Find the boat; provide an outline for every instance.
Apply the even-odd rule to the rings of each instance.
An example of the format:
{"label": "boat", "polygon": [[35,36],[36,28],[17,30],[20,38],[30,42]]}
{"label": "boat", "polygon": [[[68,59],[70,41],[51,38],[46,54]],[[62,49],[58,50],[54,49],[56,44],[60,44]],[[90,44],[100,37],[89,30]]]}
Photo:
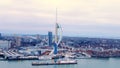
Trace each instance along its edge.
{"label": "boat", "polygon": [[76,64],[77,64],[77,60],[69,59],[65,59],[61,60],[58,60],[58,63],[68,63],[73,64],[71,63]]}
{"label": "boat", "polygon": [[68,53],[64,56],[71,59],[86,59],[91,58],[91,55],[84,53]]}
{"label": "boat", "polygon": [[38,60],[38,57],[36,56],[9,56],[4,59],[8,60]]}
{"label": "boat", "polygon": [[70,53],[67,53],[65,56],[65,58],[74,59],[76,58],[74,54]]}
{"label": "boat", "polygon": [[18,60],[38,60],[38,57],[36,56],[21,56],[23,57],[19,57]]}
{"label": "boat", "polygon": [[53,58],[51,56],[47,55],[45,56],[41,56],[37,59],[42,60],[51,60]]}
{"label": "boat", "polygon": [[60,54],[58,54],[53,56],[52,55],[52,59],[56,59],[65,58],[65,56]]}
{"label": "boat", "polygon": [[92,57],[88,55],[84,55],[82,54],[80,55],[76,55],[76,57],[74,58],[79,59],[88,59]]}
{"label": "boat", "polygon": [[56,55],[44,55],[39,57],[39,60],[45,60],[58,59],[66,57],[65,56],[58,54]]}
{"label": "boat", "polygon": [[56,62],[51,62],[53,63],[47,62],[42,63],[38,62],[32,62],[33,67],[34,66],[45,65],[68,65],[73,64],[77,64],[77,61],[76,60],[72,60],[68,59],[70,60],[66,59],[68,60],[59,60]]}

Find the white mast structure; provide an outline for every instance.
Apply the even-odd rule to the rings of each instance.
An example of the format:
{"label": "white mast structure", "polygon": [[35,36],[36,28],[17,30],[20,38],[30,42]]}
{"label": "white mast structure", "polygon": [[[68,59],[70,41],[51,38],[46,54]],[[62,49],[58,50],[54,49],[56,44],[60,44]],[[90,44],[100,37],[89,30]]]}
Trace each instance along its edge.
{"label": "white mast structure", "polygon": [[[55,42],[57,45],[57,47],[60,43],[62,39],[62,27],[58,24],[57,19],[57,7],[56,9],[56,17],[55,30]],[[59,37],[58,35],[59,33]]]}
{"label": "white mast structure", "polygon": [[[57,19],[57,7],[56,10],[56,16],[55,29],[55,37],[54,44],[55,42],[53,49],[50,54],[50,55],[55,53],[52,52],[56,52],[57,54],[56,50],[57,52],[57,48],[60,43],[62,39],[62,29],[60,25],[58,24]],[[59,35],[58,36],[58,34],[59,34]]]}

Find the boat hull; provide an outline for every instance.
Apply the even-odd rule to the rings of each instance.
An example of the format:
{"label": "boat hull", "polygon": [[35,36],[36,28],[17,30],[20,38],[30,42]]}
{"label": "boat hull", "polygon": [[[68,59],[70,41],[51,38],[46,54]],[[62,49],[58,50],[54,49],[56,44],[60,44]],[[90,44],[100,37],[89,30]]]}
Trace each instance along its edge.
{"label": "boat hull", "polygon": [[75,63],[32,63],[33,66],[46,65],[68,65],[73,64],[77,64],[77,62],[73,62]]}

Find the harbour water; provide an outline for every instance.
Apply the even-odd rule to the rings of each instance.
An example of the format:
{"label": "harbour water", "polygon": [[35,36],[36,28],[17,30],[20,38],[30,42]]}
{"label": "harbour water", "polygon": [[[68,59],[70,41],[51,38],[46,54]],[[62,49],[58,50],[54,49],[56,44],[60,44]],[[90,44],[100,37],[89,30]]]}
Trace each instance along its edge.
{"label": "harbour water", "polygon": [[120,58],[111,58],[107,59],[107,58],[102,59],[96,58],[98,59],[93,58],[91,59],[77,59],[78,63],[79,64],[71,65],[52,65],[46,66],[48,65],[42,66],[32,66],[31,63],[35,61],[39,61],[37,60],[31,60],[17,61],[8,61],[0,60],[0,68],[49,68],[47,67],[52,68],[119,68],[120,66]]}

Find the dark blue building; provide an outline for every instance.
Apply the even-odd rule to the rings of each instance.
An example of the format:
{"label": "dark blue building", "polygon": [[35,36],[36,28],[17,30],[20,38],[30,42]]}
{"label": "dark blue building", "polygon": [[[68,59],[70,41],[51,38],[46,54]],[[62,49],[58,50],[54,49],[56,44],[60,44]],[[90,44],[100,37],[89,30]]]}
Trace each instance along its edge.
{"label": "dark blue building", "polygon": [[52,46],[52,32],[48,32],[48,45],[51,46]]}
{"label": "dark blue building", "polygon": [[1,32],[0,35],[0,40],[2,36],[1,37]]}

